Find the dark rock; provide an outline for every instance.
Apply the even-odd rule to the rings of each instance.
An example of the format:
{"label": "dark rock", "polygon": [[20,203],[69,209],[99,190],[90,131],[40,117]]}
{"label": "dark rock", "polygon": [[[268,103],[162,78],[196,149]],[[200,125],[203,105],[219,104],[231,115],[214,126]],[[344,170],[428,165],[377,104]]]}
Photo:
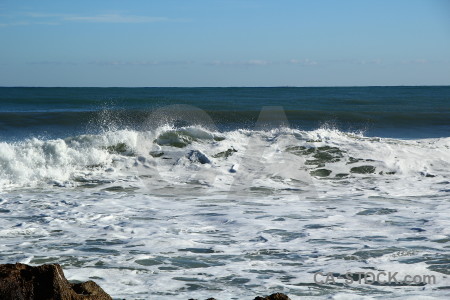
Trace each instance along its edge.
{"label": "dark rock", "polygon": [[5,300],[112,300],[112,298],[105,292],[93,281],[88,281],[83,283],[73,284],[69,283],[65,277],[61,266],[57,264],[50,264],[33,267],[33,266],[17,263],[15,264],[6,264],[0,265],[0,299]]}
{"label": "dark rock", "polygon": [[291,300],[288,296],[282,293],[275,293],[269,296],[263,297],[257,296],[259,297],[254,298],[254,300]]}
{"label": "dark rock", "polygon": [[318,170],[314,170],[310,172],[310,175],[315,176],[321,177],[325,177],[329,176],[332,172],[331,170],[325,169],[316,169]]}
{"label": "dark rock", "polygon": [[417,227],[409,229],[417,232],[422,232],[427,230],[420,228]]}
{"label": "dark rock", "polygon": [[334,176],[337,178],[343,178],[348,176],[350,174],[344,173],[339,173]]}
{"label": "dark rock", "polygon": [[228,149],[226,151],[220,152],[212,156],[215,158],[227,158],[232,155],[234,155],[232,154],[238,151],[236,150],[233,147]]}
{"label": "dark rock", "polygon": [[190,161],[193,162],[199,162],[202,164],[210,164],[211,162],[207,156],[200,151],[198,150],[191,150],[187,156]]}
{"label": "dark rock", "polygon": [[156,157],[160,157],[164,155],[164,152],[152,151],[148,153],[153,157],[158,158]]}
{"label": "dark rock", "polygon": [[364,166],[355,167],[351,168],[350,172],[352,173],[365,174],[374,173],[376,169],[374,166],[366,165],[362,165]]}
{"label": "dark rock", "polygon": [[230,173],[236,173],[237,171],[238,165],[233,165],[229,170]]}

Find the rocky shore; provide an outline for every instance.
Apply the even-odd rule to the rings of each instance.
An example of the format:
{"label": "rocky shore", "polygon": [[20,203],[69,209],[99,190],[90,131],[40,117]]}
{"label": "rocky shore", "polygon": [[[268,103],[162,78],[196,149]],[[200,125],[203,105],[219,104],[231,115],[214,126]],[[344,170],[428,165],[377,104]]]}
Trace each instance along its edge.
{"label": "rocky shore", "polygon": [[[89,281],[81,283],[70,283],[65,277],[61,266],[57,264],[46,264],[38,266],[30,266],[25,264],[18,263],[14,264],[4,264],[0,265],[0,299],[3,300],[112,300],[111,296],[107,294],[104,290],[93,281]],[[253,300],[291,300],[287,295],[280,293],[276,293],[269,296],[263,297],[258,296]],[[218,300],[213,297],[206,300]],[[192,300],[198,299],[188,299]]]}

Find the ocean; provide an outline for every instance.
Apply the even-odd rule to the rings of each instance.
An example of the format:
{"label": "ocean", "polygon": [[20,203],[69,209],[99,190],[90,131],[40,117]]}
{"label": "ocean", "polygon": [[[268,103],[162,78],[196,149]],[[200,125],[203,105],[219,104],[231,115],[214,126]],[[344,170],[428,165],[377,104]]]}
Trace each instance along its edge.
{"label": "ocean", "polygon": [[284,292],[294,299],[445,299],[450,292],[450,86],[411,87],[135,88],[0,88],[0,263],[61,264],[68,279],[75,281],[94,280],[115,299],[252,299],[256,296]]}

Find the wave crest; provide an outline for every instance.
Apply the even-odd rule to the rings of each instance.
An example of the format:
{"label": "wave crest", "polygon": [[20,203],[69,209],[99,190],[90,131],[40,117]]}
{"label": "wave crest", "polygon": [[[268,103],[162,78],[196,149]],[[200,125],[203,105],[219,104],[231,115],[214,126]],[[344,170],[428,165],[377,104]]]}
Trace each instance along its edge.
{"label": "wave crest", "polygon": [[266,185],[273,189],[292,187],[296,179],[292,172],[283,167],[283,161],[289,167],[306,172],[312,180],[330,179],[334,181],[356,178],[399,178],[413,176],[447,178],[447,171],[450,166],[450,138],[418,140],[402,140],[365,137],[361,134],[342,132],[336,129],[323,128],[311,131],[284,128],[265,131],[255,131],[242,129],[226,132],[213,131],[197,126],[176,128],[165,125],[150,131],[120,130],[94,135],[80,135],[62,139],[44,140],[35,138],[13,143],[0,142],[0,189],[31,187],[100,185],[105,183],[138,184],[145,180],[147,186],[161,187],[164,183],[168,185],[194,183],[225,189],[233,185],[233,179],[244,174],[261,186]]}

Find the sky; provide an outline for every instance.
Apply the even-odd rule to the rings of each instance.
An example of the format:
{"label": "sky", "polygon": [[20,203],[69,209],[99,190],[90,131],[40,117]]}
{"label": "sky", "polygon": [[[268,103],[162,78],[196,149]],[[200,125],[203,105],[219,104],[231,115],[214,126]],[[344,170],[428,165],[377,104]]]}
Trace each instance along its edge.
{"label": "sky", "polygon": [[135,0],[123,1],[0,0],[0,86],[43,86],[156,87],[263,86],[363,86],[386,85],[450,85],[450,0],[274,0]]}

